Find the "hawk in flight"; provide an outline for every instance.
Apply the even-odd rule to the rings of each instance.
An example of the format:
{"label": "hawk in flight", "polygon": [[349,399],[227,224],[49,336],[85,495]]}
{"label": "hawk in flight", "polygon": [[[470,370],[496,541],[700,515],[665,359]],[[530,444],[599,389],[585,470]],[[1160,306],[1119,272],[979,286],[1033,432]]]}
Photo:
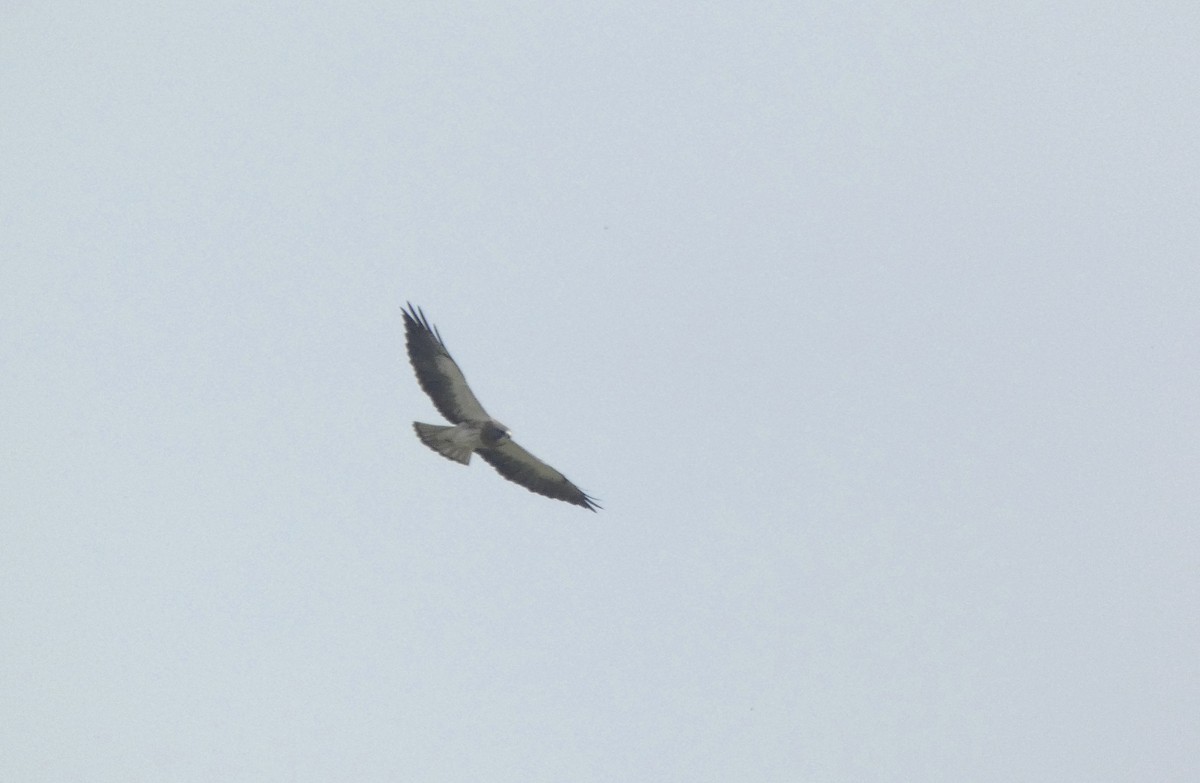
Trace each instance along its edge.
{"label": "hawk in flight", "polygon": [[409,303],[404,313],[407,351],[421,388],[429,395],[438,411],[455,426],[448,426],[414,422],[413,427],[422,443],[447,458],[468,465],[473,453],[477,453],[504,477],[536,493],[596,511],[599,507],[594,498],[586,494],[559,472],[511,440],[509,429],[486,412],[469,387],[463,374],[449,353],[438,331],[428,321],[422,311]]}

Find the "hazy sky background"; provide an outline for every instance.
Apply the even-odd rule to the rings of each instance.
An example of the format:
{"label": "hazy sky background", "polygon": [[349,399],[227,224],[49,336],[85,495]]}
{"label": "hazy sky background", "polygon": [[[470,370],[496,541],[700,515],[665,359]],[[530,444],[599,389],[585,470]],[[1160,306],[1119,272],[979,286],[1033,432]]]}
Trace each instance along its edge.
{"label": "hazy sky background", "polygon": [[[889,3],[9,3],[0,32],[0,779],[15,781],[1194,781],[1200,767],[1200,18],[1194,2],[1029,3]],[[413,437],[411,421],[440,421],[405,359],[401,307],[408,299],[426,309],[486,406],[528,447],[605,504],[599,515],[528,493],[477,460],[467,469],[435,456]]]}

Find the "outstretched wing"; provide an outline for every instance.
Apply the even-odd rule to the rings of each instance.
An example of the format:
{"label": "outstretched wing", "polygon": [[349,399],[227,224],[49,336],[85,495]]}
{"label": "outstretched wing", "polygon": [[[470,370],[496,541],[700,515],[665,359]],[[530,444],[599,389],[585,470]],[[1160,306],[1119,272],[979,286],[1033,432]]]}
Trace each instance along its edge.
{"label": "outstretched wing", "polygon": [[479,449],[476,453],[495,468],[505,478],[523,486],[531,491],[548,497],[565,501],[595,511],[600,508],[594,499],[586,494],[559,472],[534,456],[511,440],[506,440],[494,448]]}
{"label": "outstretched wing", "polygon": [[466,421],[482,421],[490,418],[469,387],[462,372],[450,355],[435,327],[431,326],[422,311],[408,303],[408,309],[404,311],[407,351],[421,388],[427,393],[440,413],[448,420],[456,424]]}

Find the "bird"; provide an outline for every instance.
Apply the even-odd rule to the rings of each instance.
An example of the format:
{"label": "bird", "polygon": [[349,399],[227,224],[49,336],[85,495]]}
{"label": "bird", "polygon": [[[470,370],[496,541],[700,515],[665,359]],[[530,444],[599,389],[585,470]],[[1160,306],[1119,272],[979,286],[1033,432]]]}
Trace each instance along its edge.
{"label": "bird", "polygon": [[438,329],[431,325],[422,310],[408,302],[404,313],[407,353],[419,384],[451,426],[412,422],[416,435],[423,444],[444,457],[467,466],[473,454],[477,454],[505,478],[543,496],[567,502],[595,512],[600,508],[597,499],[587,494],[552,467],[539,459],[512,440],[509,428],[488,414],[470,388],[463,373],[447,349]]}

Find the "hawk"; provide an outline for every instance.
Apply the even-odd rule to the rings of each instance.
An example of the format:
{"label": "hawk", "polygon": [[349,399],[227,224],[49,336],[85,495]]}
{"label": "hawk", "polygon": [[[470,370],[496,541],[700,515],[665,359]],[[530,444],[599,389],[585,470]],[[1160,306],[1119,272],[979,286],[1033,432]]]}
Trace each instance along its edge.
{"label": "hawk", "polygon": [[408,355],[421,388],[428,394],[437,409],[453,426],[413,422],[414,429],[421,442],[446,458],[467,465],[475,452],[505,478],[539,494],[583,507],[595,512],[599,507],[595,499],[585,493],[556,470],[531,454],[511,439],[509,429],[486,412],[469,387],[463,373],[449,353],[437,329],[430,324],[422,310],[408,303],[404,315]]}

